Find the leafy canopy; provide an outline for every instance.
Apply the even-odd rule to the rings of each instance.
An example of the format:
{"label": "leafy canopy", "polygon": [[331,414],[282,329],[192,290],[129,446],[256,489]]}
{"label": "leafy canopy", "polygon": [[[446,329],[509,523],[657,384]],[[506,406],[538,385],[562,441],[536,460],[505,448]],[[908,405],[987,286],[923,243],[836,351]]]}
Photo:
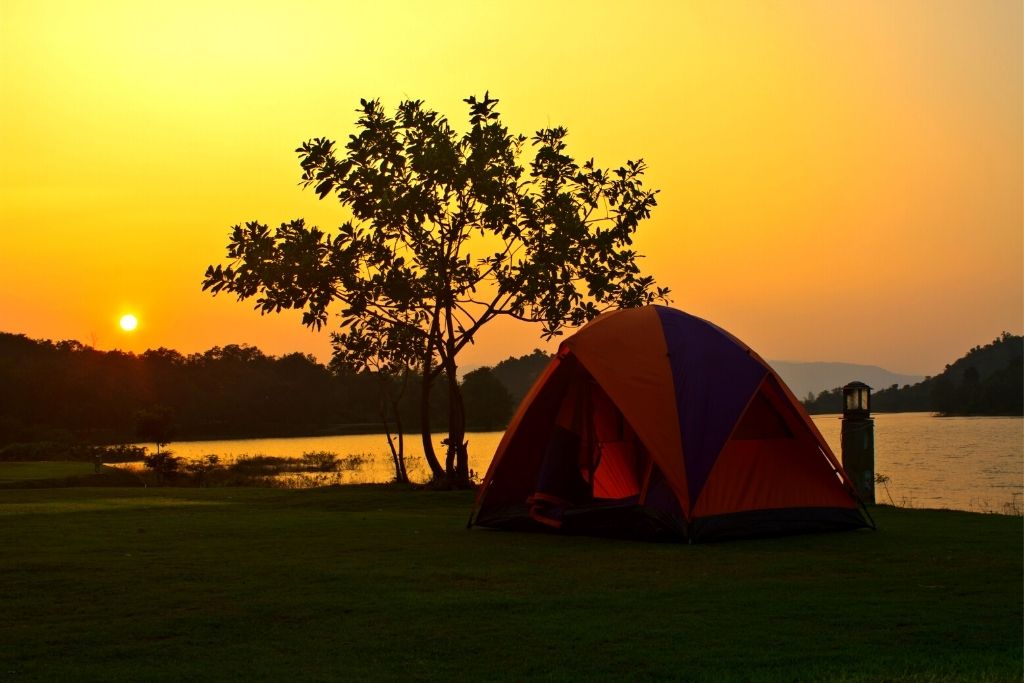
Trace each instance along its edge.
{"label": "leafy canopy", "polygon": [[234,226],[227,250],[229,264],[208,267],[202,288],[235,293],[240,300],[252,297],[262,313],[301,308],[305,325],[321,328],[333,303],[340,302],[341,332],[335,336],[336,352],[362,365],[377,347],[387,355],[382,365],[391,366],[403,358],[436,359],[452,369],[455,357],[481,326],[500,315],[542,323],[545,337],[560,335],[565,325],[579,325],[609,308],[642,306],[666,298],[668,291],[640,272],[632,242],[640,221],[649,217],[657,192],[643,187],[644,161],[629,161],[614,170],[600,169],[590,160],[580,164],[566,153],[565,128],[545,128],[529,139],[509,134],[496,108],[498,101],[485,94],[483,98],[468,97],[469,131],[460,136],[441,115],[416,100],[402,102],[391,117],[377,100],[362,100],[356,128],[339,156],[334,140],[315,138],[298,147],[303,186],[312,187],[322,199],[333,194],[351,215],[333,234],[298,220],[281,224],[275,231],[256,221]]}

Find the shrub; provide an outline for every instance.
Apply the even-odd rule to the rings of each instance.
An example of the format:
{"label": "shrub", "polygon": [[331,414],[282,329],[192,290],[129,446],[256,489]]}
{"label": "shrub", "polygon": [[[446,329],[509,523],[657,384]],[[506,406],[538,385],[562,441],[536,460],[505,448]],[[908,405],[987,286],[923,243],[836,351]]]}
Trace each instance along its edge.
{"label": "shrub", "polygon": [[219,459],[217,455],[210,454],[204,456],[198,460],[185,463],[183,469],[193,478],[196,485],[202,485],[205,479],[210,473],[220,469]]}
{"label": "shrub", "polygon": [[151,455],[145,457],[144,462],[146,467],[152,470],[156,474],[158,482],[164,482],[173,478],[178,473],[181,463],[180,459],[174,456],[171,451],[164,451],[159,453]]}
{"label": "shrub", "polygon": [[312,452],[306,452],[302,454],[301,463],[304,471],[329,472],[337,470],[339,465],[337,454],[329,451],[316,451]]}

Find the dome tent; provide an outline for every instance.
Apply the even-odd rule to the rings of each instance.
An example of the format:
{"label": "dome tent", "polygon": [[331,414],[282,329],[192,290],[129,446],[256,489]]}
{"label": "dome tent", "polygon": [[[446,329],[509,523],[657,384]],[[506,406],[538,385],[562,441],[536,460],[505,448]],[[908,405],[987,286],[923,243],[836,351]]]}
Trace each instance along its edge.
{"label": "dome tent", "polygon": [[705,541],[739,537],[849,529],[869,526],[858,509],[859,500],[846,474],[802,406],[768,364],[735,337],[707,321],[665,306],[618,310],[599,316],[567,339],[517,409],[482,482],[471,523],[479,526],[518,529],[556,529],[564,532]]}

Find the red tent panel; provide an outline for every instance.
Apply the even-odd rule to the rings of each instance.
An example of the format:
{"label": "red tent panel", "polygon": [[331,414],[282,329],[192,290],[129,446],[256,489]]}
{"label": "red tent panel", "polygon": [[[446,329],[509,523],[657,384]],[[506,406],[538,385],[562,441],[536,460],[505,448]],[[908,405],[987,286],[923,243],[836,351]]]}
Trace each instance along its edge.
{"label": "red tent panel", "polygon": [[694,517],[702,517],[748,510],[822,507],[855,508],[856,504],[847,491],[840,476],[821,447],[821,443],[801,419],[793,405],[785,398],[780,383],[768,376],[752,399],[719,457],[696,503]]}

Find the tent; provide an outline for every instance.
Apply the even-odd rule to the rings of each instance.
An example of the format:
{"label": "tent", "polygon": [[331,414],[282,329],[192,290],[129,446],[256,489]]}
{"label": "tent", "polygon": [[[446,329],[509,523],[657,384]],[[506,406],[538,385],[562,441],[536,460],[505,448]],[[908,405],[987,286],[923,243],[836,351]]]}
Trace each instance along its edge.
{"label": "tent", "polygon": [[488,527],[695,541],[868,527],[849,478],[804,409],[769,365],[743,343],[714,324],[670,307],[649,306],[610,312],[596,318],[566,340],[521,403],[501,441],[481,485],[470,524]]}

